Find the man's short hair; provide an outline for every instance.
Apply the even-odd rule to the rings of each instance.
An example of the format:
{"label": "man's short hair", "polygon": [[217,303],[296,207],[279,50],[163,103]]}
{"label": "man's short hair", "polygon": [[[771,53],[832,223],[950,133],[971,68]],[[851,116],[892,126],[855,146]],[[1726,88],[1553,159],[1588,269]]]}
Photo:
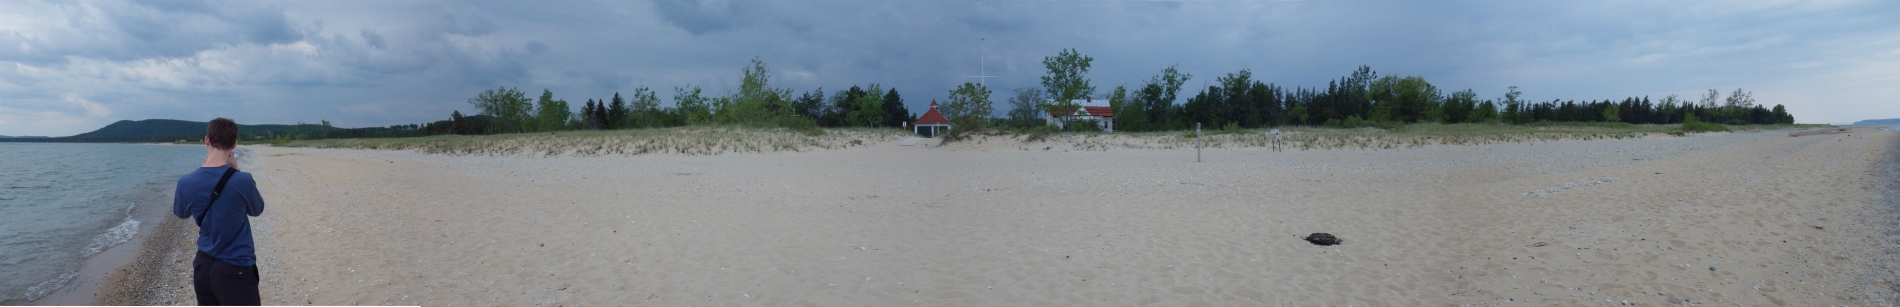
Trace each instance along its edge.
{"label": "man's short hair", "polygon": [[229,119],[220,117],[212,120],[208,123],[207,132],[207,136],[210,146],[219,149],[228,150],[233,149],[237,140],[238,128],[234,121]]}

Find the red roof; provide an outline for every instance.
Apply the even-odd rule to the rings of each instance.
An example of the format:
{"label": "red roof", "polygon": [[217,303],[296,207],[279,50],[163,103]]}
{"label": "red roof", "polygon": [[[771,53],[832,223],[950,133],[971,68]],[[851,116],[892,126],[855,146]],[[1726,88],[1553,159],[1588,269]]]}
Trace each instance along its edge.
{"label": "red roof", "polygon": [[917,121],[912,125],[949,125],[950,123],[946,118],[937,111],[937,102],[933,100],[928,111],[918,117]]}
{"label": "red roof", "polygon": [[[1106,106],[1081,106],[1087,114],[1085,115],[1104,117],[1114,117],[1114,115],[1111,108]],[[1068,116],[1075,113],[1076,107],[1070,107],[1060,111],[1050,112],[1050,115],[1055,117]]]}

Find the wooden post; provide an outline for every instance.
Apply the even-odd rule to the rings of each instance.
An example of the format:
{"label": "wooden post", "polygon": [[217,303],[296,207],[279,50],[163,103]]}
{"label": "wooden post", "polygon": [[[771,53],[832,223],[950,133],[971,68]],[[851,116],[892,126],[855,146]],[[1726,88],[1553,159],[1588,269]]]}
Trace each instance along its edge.
{"label": "wooden post", "polygon": [[1273,152],[1280,152],[1280,129],[1271,129],[1270,132],[1273,138]]}
{"label": "wooden post", "polygon": [[1196,162],[1201,162],[1201,149],[1204,143],[1201,133],[1201,123],[1197,122],[1196,127],[1196,141],[1197,139],[1196,148],[1197,158]]}

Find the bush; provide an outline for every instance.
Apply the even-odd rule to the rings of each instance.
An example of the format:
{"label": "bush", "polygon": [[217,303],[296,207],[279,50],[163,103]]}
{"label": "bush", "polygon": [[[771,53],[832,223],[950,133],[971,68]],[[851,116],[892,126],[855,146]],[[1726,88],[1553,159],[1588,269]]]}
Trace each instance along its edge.
{"label": "bush", "polygon": [[1239,133],[1245,132],[1237,123],[1229,123],[1221,129],[1220,133],[1224,134]]}
{"label": "bush", "polygon": [[1731,131],[1726,127],[1721,125],[1710,123],[1706,123],[1699,120],[1692,114],[1686,114],[1680,130],[1686,132],[1726,132]]}
{"label": "bush", "polygon": [[1535,122],[1524,124],[1525,126],[1536,127],[1594,127],[1607,128],[1626,129],[1636,127],[1636,125],[1622,122],[1578,122],[1574,121],[1564,122],[1542,121]]}
{"label": "bush", "polygon": [[292,141],[290,134],[284,134],[273,138],[267,139],[265,143],[269,144],[273,146],[284,146],[288,144]]}
{"label": "bush", "polygon": [[1099,133],[1104,131],[1103,127],[1096,122],[1090,121],[1077,120],[1069,122],[1068,126],[1068,131],[1073,132],[1095,133]]}
{"label": "bush", "polygon": [[1355,128],[1370,127],[1391,130],[1405,126],[1399,122],[1384,122],[1362,119],[1356,116],[1348,116],[1345,120],[1329,119],[1321,126],[1336,128]]}
{"label": "bush", "polygon": [[822,135],[826,132],[819,127],[814,119],[805,117],[787,116],[780,116],[775,125],[812,136]]}
{"label": "bush", "polygon": [[1726,126],[1709,123],[1691,123],[1685,122],[1682,129],[1686,132],[1726,132],[1730,131]]}

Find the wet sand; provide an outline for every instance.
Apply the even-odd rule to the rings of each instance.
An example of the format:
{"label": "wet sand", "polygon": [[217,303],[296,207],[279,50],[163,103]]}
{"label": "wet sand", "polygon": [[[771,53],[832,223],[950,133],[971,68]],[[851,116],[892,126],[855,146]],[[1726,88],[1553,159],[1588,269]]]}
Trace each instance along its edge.
{"label": "wet sand", "polygon": [[36,305],[135,305],[143,303],[160,304],[163,300],[138,300],[133,298],[153,291],[134,291],[137,285],[162,285],[138,279],[154,279],[167,275],[154,269],[163,267],[146,260],[148,254],[165,253],[175,249],[168,245],[182,238],[188,239],[196,233],[183,233],[177,224],[168,220],[171,201],[169,191],[153,191],[133,201],[139,202],[132,212],[134,219],[140,222],[136,235],[125,242],[110,247],[85,259],[80,265],[78,275],[64,286],[30,303]]}
{"label": "wet sand", "polygon": [[[885,144],[831,151],[704,156],[502,157],[424,155],[413,152],[260,148],[255,171],[270,208],[256,223],[266,304],[543,305],[1002,305],[1327,305],[1552,304],[1896,305],[1895,219],[1881,170],[1895,159],[1897,132],[1854,128],[1849,133],[1791,136],[1789,131],[1380,150],[1271,151],[1264,149],[1209,149],[1197,164],[1192,149],[1077,151],[1073,147],[967,142],[936,146]],[[1345,244],[1320,247],[1298,239],[1315,231],[1338,235]],[[191,302],[188,288],[174,290],[172,303]]]}

